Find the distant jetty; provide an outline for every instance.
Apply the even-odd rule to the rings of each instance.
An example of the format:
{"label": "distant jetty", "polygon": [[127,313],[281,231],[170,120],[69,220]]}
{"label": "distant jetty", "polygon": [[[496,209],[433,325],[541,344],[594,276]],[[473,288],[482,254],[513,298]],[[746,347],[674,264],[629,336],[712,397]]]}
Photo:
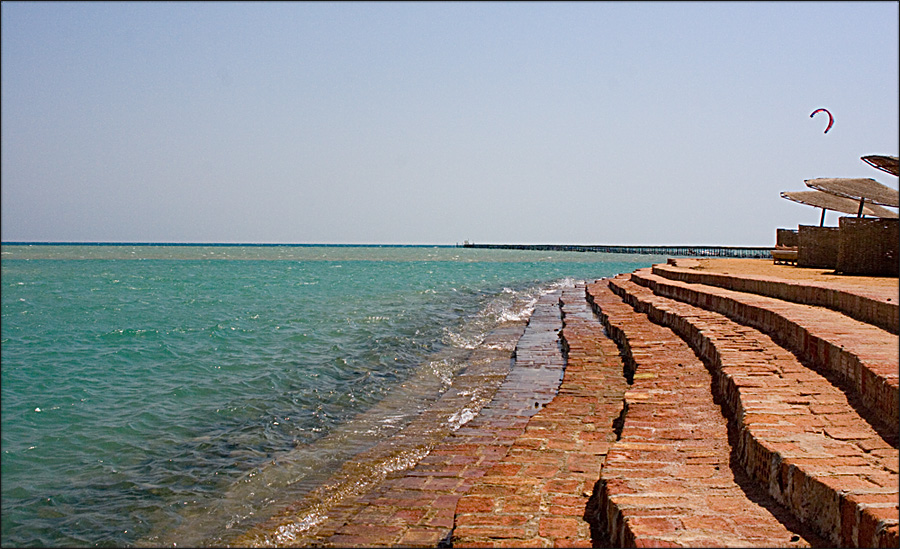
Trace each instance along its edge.
{"label": "distant jetty", "polygon": [[466,241],[461,246],[467,248],[490,249],[502,249],[548,251],[596,252],[635,254],[660,255],[688,257],[720,257],[743,258],[760,258],[771,259],[771,247],[702,246],[658,246],[636,245],[566,245],[544,244],[477,244]]}

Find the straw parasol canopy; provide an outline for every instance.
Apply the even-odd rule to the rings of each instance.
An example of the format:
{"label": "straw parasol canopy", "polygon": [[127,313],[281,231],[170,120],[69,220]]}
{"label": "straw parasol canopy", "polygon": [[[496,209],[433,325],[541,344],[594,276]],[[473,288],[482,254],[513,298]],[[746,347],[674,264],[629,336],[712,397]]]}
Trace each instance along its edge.
{"label": "straw parasol canopy", "polygon": [[870,178],[820,178],[816,179],[805,180],[806,185],[811,188],[842,197],[858,201],[860,205],[866,203],[896,207],[900,206],[900,193]]}
{"label": "straw parasol canopy", "polygon": [[[815,190],[811,191],[803,191],[781,192],[780,196],[788,200],[799,203],[820,208],[849,214],[857,214],[859,207],[858,202],[850,199],[840,197],[824,192]],[[863,215],[886,218],[897,218],[898,214],[880,206],[868,204],[863,207]]]}
{"label": "straw parasol canopy", "polygon": [[897,156],[874,155],[860,157],[863,161],[877,169],[881,170],[896,176],[900,175],[900,161]]}

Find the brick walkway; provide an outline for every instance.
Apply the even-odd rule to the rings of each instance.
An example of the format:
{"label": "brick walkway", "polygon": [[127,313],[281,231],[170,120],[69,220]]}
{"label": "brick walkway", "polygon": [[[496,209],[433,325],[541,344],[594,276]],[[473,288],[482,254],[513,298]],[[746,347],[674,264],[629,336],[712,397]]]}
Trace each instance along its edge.
{"label": "brick walkway", "polygon": [[592,301],[601,312],[611,334],[626,347],[628,357],[634,361],[634,383],[625,395],[627,410],[620,440],[613,445],[602,473],[603,483],[599,516],[612,546],[701,546],[766,547],[809,546],[798,523],[785,520],[789,515],[762,494],[744,492],[748,482],[742,471],[732,469],[732,453],[726,419],[713,399],[711,374],[688,346],[670,330],[656,324],[624,303],[603,284],[599,283],[591,286]]}
{"label": "brick walkway", "polygon": [[900,330],[900,308],[897,283],[872,285],[870,277],[836,277],[853,281],[844,283],[840,280],[816,281],[803,280],[802,273],[807,270],[794,267],[785,267],[776,271],[788,270],[796,278],[784,279],[769,275],[728,273],[699,270],[683,267],[702,263],[695,260],[669,260],[676,265],[653,265],[653,273],[664,277],[691,283],[697,283],[776,298],[787,301],[832,309],[864,322],[878,326],[895,334]]}
{"label": "brick walkway", "polygon": [[[496,384],[473,379],[470,387],[493,386],[493,399],[482,408],[472,405],[465,424],[429,445],[416,465],[390,473],[322,512],[322,518],[289,536],[246,539],[255,545],[551,547],[626,546],[899,546],[900,478],[897,433],[897,290],[886,280],[881,289],[865,290],[865,281],[803,283],[803,273],[791,271],[791,281],[757,274],[728,274],[693,269],[679,261],[542,296],[516,348],[515,365],[472,366],[464,374],[489,376]],[[466,398],[465,381],[460,379],[444,398]],[[289,511],[275,527],[298,527]]]}
{"label": "brick walkway", "polygon": [[609,286],[638,310],[647,313],[652,320],[670,327],[715,369],[717,389],[726,407],[737,423],[739,457],[748,474],[799,519],[831,543],[855,546],[883,546],[897,541],[898,497],[898,455],[896,446],[892,446],[850,406],[844,393],[821,376],[799,363],[794,356],[754,329],[736,324],[722,315],[656,296],[648,289],[629,281],[630,275],[621,275],[609,281]]}
{"label": "brick walkway", "polygon": [[731,319],[766,332],[780,344],[799,356],[821,372],[833,373],[866,407],[870,422],[876,422],[896,440],[900,427],[900,376],[898,372],[898,356],[900,352],[896,336],[876,326],[859,321],[832,310],[709,286],[670,280],[650,273],[650,269],[640,269],[630,275],[633,281],[649,288],[657,295],[670,298],[724,314]]}
{"label": "brick walkway", "polygon": [[615,438],[613,422],[620,415],[626,384],[616,345],[603,335],[584,297],[584,284],[578,284],[575,289],[564,291],[561,299],[565,321],[563,333],[568,362],[563,383],[556,398],[535,416],[501,462],[487,471],[457,504],[453,547],[592,547],[590,527],[584,516],[609,445]]}

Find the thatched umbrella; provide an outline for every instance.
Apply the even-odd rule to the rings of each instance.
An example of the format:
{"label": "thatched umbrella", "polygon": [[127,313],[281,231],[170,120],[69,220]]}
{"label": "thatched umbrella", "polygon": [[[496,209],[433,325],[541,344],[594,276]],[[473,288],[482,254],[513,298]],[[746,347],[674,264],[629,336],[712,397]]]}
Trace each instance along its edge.
{"label": "thatched umbrella", "polygon": [[[780,196],[788,200],[823,209],[819,225],[823,227],[826,210],[830,210],[850,214],[857,214],[859,209],[857,201],[814,190],[812,191],[801,191],[781,192]],[[897,218],[898,214],[880,206],[870,204],[863,207],[862,214],[872,216],[886,218]]]}
{"label": "thatched umbrella", "polygon": [[819,178],[804,181],[808,187],[838,196],[851,199],[858,202],[857,217],[861,217],[866,203],[896,207],[900,206],[900,193],[870,178]]}
{"label": "thatched umbrella", "polygon": [[896,176],[900,175],[900,161],[897,156],[875,155],[869,155],[861,157],[862,160],[868,164],[878,169]]}

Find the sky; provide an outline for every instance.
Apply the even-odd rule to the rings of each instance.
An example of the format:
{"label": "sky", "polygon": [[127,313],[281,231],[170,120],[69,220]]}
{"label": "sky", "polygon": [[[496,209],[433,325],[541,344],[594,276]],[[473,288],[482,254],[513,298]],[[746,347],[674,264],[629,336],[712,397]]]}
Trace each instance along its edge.
{"label": "sky", "polygon": [[[896,190],[898,179],[861,162],[861,155],[898,154],[900,130],[899,2],[572,2],[391,2],[155,3],[3,1],[0,38],[0,237],[1,241],[412,244],[498,243],[774,246],[776,229],[818,224],[821,210],[780,199],[780,191],[808,190],[803,180],[820,177],[870,177]],[[825,134],[828,117],[815,109],[828,108],[835,125]],[[825,225],[837,225],[837,213],[828,213]]]}

